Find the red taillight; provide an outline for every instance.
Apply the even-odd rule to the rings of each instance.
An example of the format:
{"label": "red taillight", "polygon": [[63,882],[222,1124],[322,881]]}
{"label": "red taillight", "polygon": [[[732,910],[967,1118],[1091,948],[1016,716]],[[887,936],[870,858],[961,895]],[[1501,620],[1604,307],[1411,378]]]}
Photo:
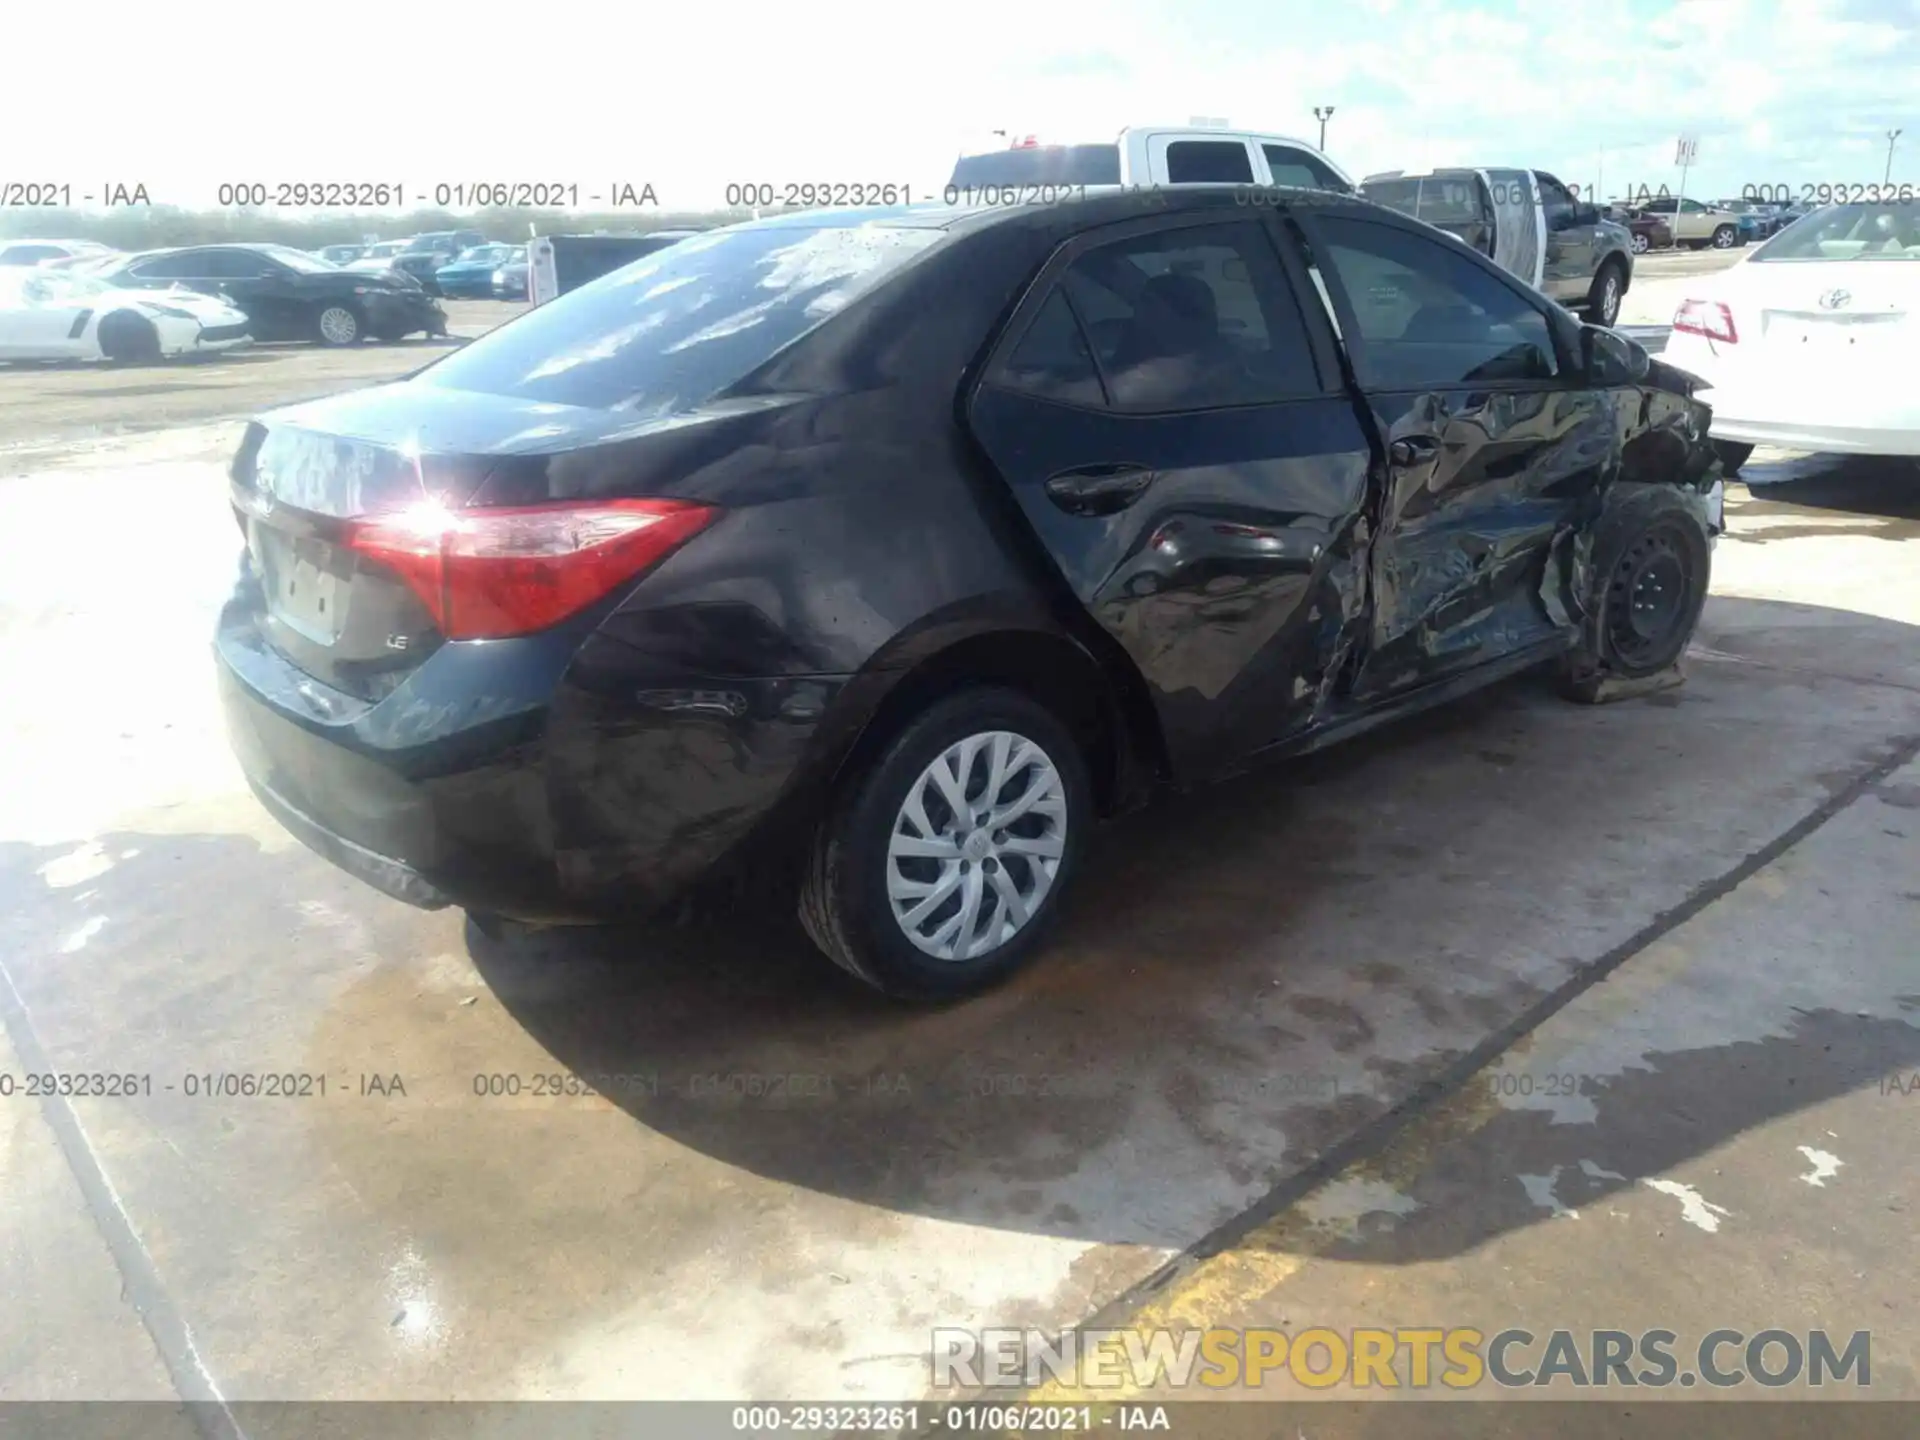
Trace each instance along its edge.
{"label": "red taillight", "polygon": [[674,500],[617,500],[492,509],[452,510],[431,502],[400,512],[352,522],[346,544],[355,552],[395,570],[424,603],[441,632],[451,639],[505,638],[544,629],[575,613],[660,561],[718,516],[715,508]]}
{"label": "red taillight", "polygon": [[1725,303],[1690,299],[1683,302],[1674,316],[1672,328],[1675,333],[1695,334],[1712,340],[1730,344],[1738,342],[1738,334],[1730,308]]}
{"label": "red taillight", "polygon": [[1027,135],[1015,139],[1009,148],[1020,149],[1039,148],[1039,141],[1036,135]]}

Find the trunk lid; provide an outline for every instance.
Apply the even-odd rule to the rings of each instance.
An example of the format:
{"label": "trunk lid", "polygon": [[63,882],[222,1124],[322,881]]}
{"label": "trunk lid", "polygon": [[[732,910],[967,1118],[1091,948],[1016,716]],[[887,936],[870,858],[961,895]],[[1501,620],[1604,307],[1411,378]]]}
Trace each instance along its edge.
{"label": "trunk lid", "polygon": [[1920,262],[1868,261],[1854,263],[1748,262],[1729,271],[1712,293],[1727,309],[1739,339],[1734,344],[1711,340],[1718,388],[1738,387],[1756,405],[1777,391],[1783,400],[1804,395],[1809,388],[1843,392],[1864,382],[1884,379],[1904,369],[1913,344],[1915,303],[1920,303]]}
{"label": "trunk lid", "polygon": [[268,414],[251,424],[231,470],[233,504],[242,528],[257,588],[254,617],[267,643],[310,676],[362,700],[377,700],[392,690],[446,640],[427,602],[396,568],[353,547],[357,522],[421,508],[456,510],[478,504],[535,504],[557,498],[548,477],[550,457],[635,425],[631,416],[404,383],[382,386]]}

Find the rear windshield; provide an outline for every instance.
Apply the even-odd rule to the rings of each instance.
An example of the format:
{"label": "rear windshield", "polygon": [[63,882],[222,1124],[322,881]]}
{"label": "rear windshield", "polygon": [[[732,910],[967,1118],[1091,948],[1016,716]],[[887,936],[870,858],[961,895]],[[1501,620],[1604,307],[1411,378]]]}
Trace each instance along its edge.
{"label": "rear windshield", "polygon": [[1749,263],[1790,260],[1920,260],[1920,202],[1884,204],[1846,204],[1818,210],[1804,216],[1761,245],[1750,258]]}
{"label": "rear windshield", "polygon": [[735,382],[941,239],[944,231],[867,223],[832,228],[750,227],[712,232],[682,241],[588,283],[469,343],[419,375],[422,383],[549,403],[663,414],[702,402]]}
{"label": "rear windshield", "polygon": [[960,157],[948,182],[957,187],[1052,184],[1083,185],[1117,185],[1121,182],[1119,144],[1088,144],[1010,149]]}
{"label": "rear windshield", "polygon": [[1481,189],[1476,176],[1424,177],[1408,179],[1370,180],[1362,184],[1360,191],[1365,198],[1436,226],[1481,222],[1486,218]]}

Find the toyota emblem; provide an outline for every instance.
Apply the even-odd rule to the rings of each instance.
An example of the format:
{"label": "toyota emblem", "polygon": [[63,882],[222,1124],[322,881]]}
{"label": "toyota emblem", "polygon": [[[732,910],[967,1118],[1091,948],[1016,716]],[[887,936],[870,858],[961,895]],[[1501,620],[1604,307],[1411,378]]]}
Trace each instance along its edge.
{"label": "toyota emblem", "polygon": [[1824,294],[1819,298],[1819,302],[1822,307],[1831,310],[1837,310],[1845,307],[1851,302],[1851,295],[1849,291],[1843,288],[1837,288]]}

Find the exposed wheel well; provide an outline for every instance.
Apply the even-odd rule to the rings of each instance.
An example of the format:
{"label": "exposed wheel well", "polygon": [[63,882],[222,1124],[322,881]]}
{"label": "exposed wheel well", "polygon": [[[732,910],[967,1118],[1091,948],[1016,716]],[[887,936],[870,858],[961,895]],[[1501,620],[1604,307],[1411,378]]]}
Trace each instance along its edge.
{"label": "exposed wheel well", "polygon": [[1631,287],[1632,279],[1632,268],[1626,257],[1621,253],[1616,251],[1607,255],[1602,261],[1596,275],[1604,271],[1607,267],[1611,266],[1620,273],[1621,293],[1623,297]]}
{"label": "exposed wheel well", "polygon": [[1158,724],[1143,696],[1129,700],[1091,655],[1066,637],[1036,630],[1009,630],[970,635],[922,661],[889,690],[840,766],[835,779],[860,770],[915,715],[942,696],[970,685],[1000,685],[1025,693],[1057,714],[1079,741],[1093,787],[1095,810],[1105,815],[1127,804],[1141,780],[1166,773],[1166,755]]}
{"label": "exposed wheel well", "polygon": [[96,332],[102,353],[107,359],[133,359],[150,358],[159,354],[157,329],[149,319],[133,310],[117,309],[101,318]]}

